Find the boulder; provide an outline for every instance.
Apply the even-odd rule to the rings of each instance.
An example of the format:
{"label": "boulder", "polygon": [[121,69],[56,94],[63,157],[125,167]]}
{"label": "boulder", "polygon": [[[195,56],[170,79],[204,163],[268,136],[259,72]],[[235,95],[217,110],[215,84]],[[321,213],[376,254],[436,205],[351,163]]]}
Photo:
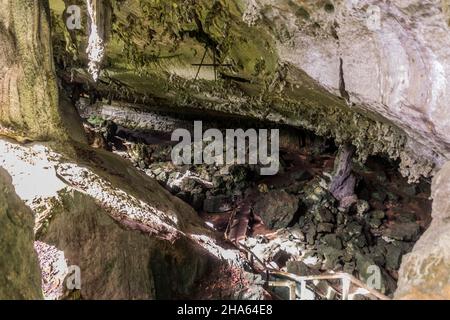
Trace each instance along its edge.
{"label": "boulder", "polygon": [[338,215],[338,212],[335,205],[336,201],[330,192],[321,185],[323,183],[318,179],[314,179],[306,184],[301,194],[302,203],[306,208],[306,214],[314,219],[318,223],[335,223],[335,216]]}
{"label": "boulder", "polygon": [[327,208],[321,207],[323,208],[319,208],[313,212],[315,220],[318,222],[323,223],[332,222],[334,221],[334,217],[330,210],[327,209]]}
{"label": "boulder", "polygon": [[399,223],[401,222],[395,222],[383,231],[383,235],[393,239],[407,241],[416,241],[420,233],[420,226],[415,222]]}
{"label": "boulder", "polygon": [[384,202],[387,196],[387,193],[383,190],[378,190],[371,193],[371,198],[376,201],[380,202]]}
{"label": "boulder", "polygon": [[381,269],[379,267],[371,257],[367,255],[357,252],[355,256],[356,260],[356,269],[358,272],[360,280],[367,284],[373,285],[375,289],[379,290],[384,293],[386,293],[385,287],[386,288],[384,280],[381,273]]}
{"label": "boulder", "polygon": [[317,226],[317,232],[322,233],[329,233],[333,231],[334,225],[330,223],[319,223]]}
{"label": "boulder", "polygon": [[283,190],[274,190],[276,191],[271,191],[260,196],[256,201],[253,208],[255,213],[259,215],[267,226],[272,229],[278,229],[287,227],[292,221],[296,212],[297,212],[299,204],[299,199]]}
{"label": "boulder", "polygon": [[357,248],[363,248],[367,246],[367,241],[364,235],[362,234],[359,235],[354,237],[347,242],[347,245],[351,245]]}
{"label": "boulder", "polygon": [[339,262],[343,255],[343,251],[329,246],[327,245],[320,245],[318,249],[324,257],[323,265],[323,269],[327,270],[331,270],[335,269],[338,265]]}
{"label": "boulder", "polygon": [[356,214],[360,217],[362,217],[369,211],[370,207],[369,203],[365,200],[358,200],[355,205],[356,209]]}
{"label": "boulder", "polygon": [[[18,194],[33,210],[37,216],[36,235],[39,245],[35,246],[44,276],[53,274],[54,259],[58,259],[63,270],[72,267],[80,271],[81,289],[68,287],[66,280],[57,283],[64,290],[51,290],[50,295],[54,292],[63,292],[58,298],[66,297],[88,299],[141,299],[178,298],[194,294],[197,288],[194,284],[201,279],[206,272],[226,262],[225,258],[216,254],[218,250],[207,251],[211,248],[203,245],[205,241],[213,241],[209,232],[194,210],[162,188],[157,182],[132,167],[129,162],[107,152],[77,149],[77,163],[73,162],[42,145],[20,145],[0,140],[1,154],[8,154],[0,159],[2,165],[10,174]],[[35,258],[33,247],[33,215],[28,211],[29,220],[19,224],[29,229],[27,237],[17,228],[11,236],[7,228],[3,229],[0,237],[11,237],[20,247],[10,246],[8,238],[0,242],[3,257],[7,257],[9,251],[13,255],[9,260],[0,260],[0,267],[4,269],[2,262],[7,261],[14,269],[5,269],[6,280],[16,279],[21,286],[18,298],[38,298],[40,293],[40,279],[29,262]],[[9,207],[9,192],[1,192],[0,208],[5,209],[7,219],[3,225],[8,226],[12,210],[20,217],[27,217],[26,211],[19,210],[20,201],[12,202],[14,206]],[[43,176],[46,180],[46,188],[30,188]],[[33,288],[37,280],[39,291],[27,291],[24,283]],[[15,294],[7,282],[0,290],[7,287],[7,295]],[[43,283],[53,283],[51,279],[43,279]],[[8,274],[12,271],[21,275]]]}
{"label": "boulder", "polygon": [[359,236],[362,232],[362,227],[358,222],[354,221],[352,221],[345,227],[344,231],[346,236],[350,238],[355,236]]}
{"label": "boulder", "polygon": [[402,255],[402,251],[401,248],[393,244],[387,244],[386,247],[386,257],[385,255],[386,263],[386,268],[392,270],[397,270],[400,266],[401,259]]}
{"label": "boulder", "polygon": [[385,215],[384,211],[380,210],[375,210],[368,213],[367,222],[368,223],[370,227],[376,229],[380,227],[382,223],[382,219],[386,216]]}
{"label": "boulder", "polygon": [[305,229],[306,229],[306,240],[309,245],[313,245],[315,242],[316,237],[317,233],[317,229],[315,225],[311,223],[307,225]]}
{"label": "boulder", "polygon": [[381,219],[379,220],[384,219],[385,215],[384,211],[380,210],[375,210],[370,212],[370,217],[372,218],[379,219]]}
{"label": "boulder", "polygon": [[[378,241],[381,243],[377,245],[370,248],[370,256],[373,261],[378,265],[381,266],[385,266],[386,262],[386,246],[385,248],[386,243],[383,241]],[[392,270],[396,270],[398,269],[394,269]]]}
{"label": "boulder", "polygon": [[340,250],[342,249],[342,242],[340,238],[335,234],[327,234],[321,238],[321,242],[322,242],[327,246]]}

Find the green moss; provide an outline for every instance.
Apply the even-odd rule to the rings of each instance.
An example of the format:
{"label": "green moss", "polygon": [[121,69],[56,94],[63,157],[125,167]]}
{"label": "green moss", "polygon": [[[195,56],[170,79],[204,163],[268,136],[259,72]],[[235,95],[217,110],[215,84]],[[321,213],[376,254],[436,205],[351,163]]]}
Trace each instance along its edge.
{"label": "green moss", "polygon": [[102,118],[98,116],[91,116],[87,121],[91,124],[95,126],[102,126],[104,124],[105,120]]}
{"label": "green moss", "polygon": [[[230,72],[240,77],[251,79],[266,77],[275,71],[278,59],[271,36],[262,28],[256,32],[242,21],[242,11],[237,0],[229,1],[212,1],[208,0],[194,1],[171,0],[167,1],[146,0],[136,1],[113,1],[112,37],[106,47],[107,56],[102,69],[111,70],[124,69],[131,70],[142,77],[157,74],[162,75],[166,72],[173,73],[180,66],[189,66],[194,63],[200,63],[206,45],[210,55],[216,50],[219,63],[232,63],[232,69],[222,68],[220,72]],[[87,64],[84,51],[86,46],[87,36],[79,32],[68,35],[61,22],[53,25],[55,56],[64,63],[59,64],[65,69],[76,68]],[[72,55],[74,47],[78,51],[77,55]],[[55,11],[62,10],[58,6]]]}
{"label": "green moss", "polygon": [[[31,4],[26,1],[13,1],[1,8],[10,11],[8,26],[8,30],[1,40],[7,53],[12,47],[14,51],[14,65],[9,66],[13,69],[11,82],[17,80],[17,87],[6,92],[5,103],[2,107],[3,111],[0,120],[2,127],[8,129],[2,130],[2,134],[8,135],[19,140],[48,140],[52,139],[60,141],[67,139],[67,133],[63,127],[58,108],[58,90],[53,65],[49,24],[50,16],[46,2],[38,2]],[[16,101],[20,101],[20,105],[15,105]]]}
{"label": "green moss", "polygon": [[[144,0],[138,1],[122,0],[119,7],[117,0],[113,4],[114,15],[113,36],[107,47],[107,60],[104,66],[106,72],[101,78],[103,82],[97,84],[97,90],[109,96],[112,91],[114,99],[163,107],[175,110],[190,108],[226,112],[260,119],[286,123],[311,130],[322,136],[333,137],[338,143],[351,142],[356,146],[361,161],[373,154],[385,154],[394,159],[406,159],[406,135],[389,122],[362,111],[350,110],[344,101],[330,94],[304,73],[291,66],[280,66],[275,44],[271,34],[278,32],[271,23],[250,27],[242,21],[242,11],[237,0],[193,1],[172,0],[168,1]],[[232,68],[222,68],[218,70],[237,78],[246,79],[250,82],[192,80],[176,76],[179,69],[187,70],[192,63],[200,63],[206,45],[210,54],[215,48],[219,62],[232,64]],[[289,0],[288,5],[303,19],[311,19],[308,9]],[[327,11],[331,11],[332,2],[323,1],[317,4],[317,8],[323,8]],[[312,28],[321,26],[311,21]],[[421,165],[417,163],[411,166],[418,169]],[[413,175],[414,169],[408,169],[408,174]]]}
{"label": "green moss", "polygon": [[34,241],[33,228],[34,219],[33,213],[14,192],[14,187],[11,182],[11,178],[5,170],[0,167],[0,224],[2,229],[0,235],[0,250],[2,257],[0,260],[0,299],[5,300],[10,300],[19,299],[23,300],[30,299],[42,299],[41,280],[41,276],[38,259],[33,246]]}
{"label": "green moss", "polygon": [[296,11],[295,13],[297,17],[307,20],[311,19],[310,18],[310,14],[309,13],[304,7],[300,6]]}

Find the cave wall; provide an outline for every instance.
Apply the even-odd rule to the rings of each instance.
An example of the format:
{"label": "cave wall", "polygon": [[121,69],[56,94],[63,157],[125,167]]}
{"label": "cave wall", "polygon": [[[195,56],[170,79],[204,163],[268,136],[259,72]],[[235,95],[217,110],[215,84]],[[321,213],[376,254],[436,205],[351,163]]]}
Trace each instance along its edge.
{"label": "cave wall", "polygon": [[[0,236],[0,270],[4,271],[0,277],[0,297],[15,299],[35,299],[31,294],[36,290],[47,299],[172,299],[191,296],[197,293],[196,283],[226,266],[225,262],[204,249],[197,237],[213,242],[214,234],[188,204],[173,196],[154,180],[134,168],[130,163],[111,153],[79,148],[76,158],[78,165],[40,143],[22,145],[17,143],[0,139],[0,161],[2,173],[6,170],[11,177],[5,178],[5,184],[0,193],[0,225],[2,229]],[[73,267],[79,268],[80,288],[70,287],[74,282]],[[37,185],[36,181],[45,180],[45,185]],[[18,196],[12,196],[14,186]]]}
{"label": "cave wall", "polygon": [[[263,18],[272,22],[275,29],[288,35],[284,38],[280,38],[277,45],[280,58],[303,70],[310,76],[330,91],[345,98],[348,104],[379,114],[401,128],[408,136],[407,149],[412,149],[438,166],[442,166],[448,158],[450,137],[448,133],[450,128],[448,104],[450,97],[447,90],[450,77],[450,61],[447,53],[449,44],[448,1],[433,0],[429,1],[402,0],[394,1],[363,0],[359,1],[285,1],[257,0],[247,2],[258,6],[252,12],[264,11]],[[301,19],[296,19],[293,4],[308,14]],[[406,172],[408,168],[401,168]]]}
{"label": "cave wall", "polygon": [[432,223],[426,231],[416,243],[412,252],[403,257],[402,263],[399,272],[399,277],[398,288],[395,295],[395,299],[450,299],[450,278],[449,274],[450,266],[450,204],[449,200],[450,188],[450,161],[443,166],[441,171],[434,177],[432,187],[433,208],[432,209]]}
{"label": "cave wall", "polygon": [[[147,233],[125,227],[111,218],[106,210],[87,195],[77,191],[61,192],[57,203],[48,214],[52,218],[47,227],[39,233],[38,240],[44,243],[55,247],[63,252],[69,266],[74,265],[80,267],[81,287],[77,297],[83,299],[174,299],[185,296],[194,291],[193,285],[208,271],[212,260],[208,253],[202,250],[194,243],[185,238],[180,238],[173,243],[159,239]],[[74,296],[74,294],[65,292],[65,296]]]}
{"label": "cave wall", "polygon": [[0,265],[0,299],[43,299],[41,287],[41,273],[36,253],[33,246],[34,240],[33,228],[34,222],[33,213],[16,194],[9,175],[4,169],[0,168],[0,224],[1,228],[0,237],[0,250],[1,254]]}
{"label": "cave wall", "polygon": [[22,140],[30,139],[44,140],[48,139],[63,140],[65,135],[58,109],[58,91],[54,68],[49,23],[49,11],[48,2],[36,0],[7,0],[0,2],[0,40],[2,44],[0,48],[0,133]]}
{"label": "cave wall", "polygon": [[[291,1],[286,3],[222,1],[200,1],[200,5],[182,7],[178,1],[155,2],[156,8],[149,7],[144,11],[132,5],[137,1],[112,1],[112,36],[102,68],[105,72],[96,85],[86,71],[86,38],[88,29],[72,34],[57,27],[53,30],[57,46],[56,55],[61,78],[95,87],[100,92],[146,105],[156,104],[178,108],[189,106],[211,110],[219,110],[311,128],[318,134],[335,137],[340,142],[351,141],[357,145],[361,155],[384,153],[402,160],[404,173],[414,179],[421,175],[429,175],[433,166],[441,167],[447,156],[447,117],[445,106],[446,58],[438,49],[445,45],[446,19],[441,1],[396,1],[391,4],[372,1],[389,13],[386,23],[392,29],[388,35],[376,34],[380,38],[398,39],[387,44],[375,37],[370,38],[358,13],[365,12],[368,2],[348,1],[327,7],[325,2],[318,2],[310,9],[307,1]],[[0,3],[0,40],[6,44],[0,50],[1,94],[1,133],[21,139],[61,139],[66,135],[60,121],[56,81],[53,70],[46,1],[4,1]],[[437,222],[430,233],[420,240],[412,255],[403,263],[403,289],[412,284],[422,293],[435,281],[439,282],[438,290],[448,292],[448,286],[440,280],[448,269],[445,221],[438,213],[433,213]],[[227,81],[211,82],[208,74],[202,74],[200,82],[192,81],[196,71],[189,64],[198,61],[206,44],[218,50],[220,61],[232,64],[232,69],[220,71]],[[140,42],[154,29],[146,25],[130,30],[132,24],[120,24],[140,13],[157,15],[170,9],[177,12],[154,28],[168,37],[152,43]],[[447,190],[441,173],[435,181],[435,212],[446,213],[446,205],[439,190]],[[361,30],[359,44],[371,44],[372,56],[362,59],[365,49],[355,50],[351,30]],[[191,56],[186,61],[178,55],[162,59],[158,48],[165,48],[164,53],[190,48]],[[425,39],[427,27],[442,35],[436,42],[428,41],[410,43],[410,38]],[[426,250],[432,241],[432,235],[439,235],[440,255],[434,256]],[[435,270],[429,278],[422,274],[419,282],[413,283],[417,275],[413,269],[422,266]],[[285,26],[283,21],[293,13],[297,17],[295,26]],[[323,14],[338,16],[332,19],[324,18],[325,25],[316,22]],[[398,20],[405,28],[396,28],[391,24]],[[190,24],[193,13],[201,23]],[[356,72],[361,68],[368,73],[366,78]],[[167,42],[178,42],[179,46],[174,49]],[[35,288],[28,296],[39,297]],[[139,45],[150,49],[144,55]],[[407,17],[415,17],[416,21],[409,23]],[[258,40],[252,39],[251,34],[258,34]],[[296,43],[293,34],[300,37]],[[185,19],[176,23],[183,14]],[[367,4],[360,7],[355,2]],[[396,74],[390,74],[392,67]]]}
{"label": "cave wall", "polygon": [[[0,299],[43,299],[41,276],[49,275],[60,287],[65,285],[65,279],[56,277],[58,271],[54,264],[48,264],[47,258],[62,248],[69,260],[60,262],[78,264],[82,269],[82,291],[70,293],[69,298],[113,298],[134,299],[175,298],[180,295],[186,295],[196,289],[193,285],[207,270],[211,263],[216,266],[221,263],[188,237],[189,233],[206,234],[211,233],[202,223],[192,208],[170,194],[154,180],[137,171],[131,164],[110,153],[93,150],[88,146],[73,104],[64,93],[60,94],[53,61],[53,50],[50,38],[50,22],[48,1],[34,0],[0,1],[0,134],[24,142],[34,142],[30,144],[19,145],[4,137],[0,139],[1,152],[0,157],[0,223],[1,227],[0,240]],[[84,167],[77,167],[79,175],[70,176],[73,188],[77,190],[61,199],[47,197],[46,190],[68,183],[69,177],[55,176],[55,159],[65,162],[83,163]],[[33,207],[39,202],[43,207],[45,228],[39,232],[39,241],[35,241],[33,230],[34,218],[39,219],[38,212],[30,210],[22,201]],[[88,167],[99,175],[94,178],[100,185],[81,174]],[[17,197],[5,169],[13,178],[13,185],[20,191]],[[99,192],[99,186],[108,187],[116,193]],[[139,213],[147,218],[145,222],[138,220]],[[39,261],[45,268],[40,269],[36,250],[39,254]],[[42,257],[41,250],[50,255]],[[135,286],[129,286],[131,280]]]}
{"label": "cave wall", "polygon": [[[59,75],[68,82],[86,84],[110,100],[126,100],[150,109],[155,106],[177,109],[195,108],[220,111],[288,124],[313,130],[316,134],[335,138],[338,143],[353,142],[362,161],[369,155],[382,154],[401,160],[400,171],[414,182],[421,176],[431,176],[448,158],[449,144],[446,101],[447,65],[445,50],[448,32],[445,1],[317,1],[269,0],[165,1],[103,0],[99,2],[99,10],[105,18],[98,22],[107,33],[104,44],[105,56],[101,65],[100,79],[96,84],[87,71],[88,59],[86,52],[90,29],[86,16],[81,30],[67,30],[64,25],[66,15],[63,0],[52,0],[53,40]],[[199,80],[193,81],[199,69],[191,64],[200,63],[207,48],[205,63],[212,63],[214,52],[218,63],[230,65],[218,68],[220,81],[214,81],[213,68],[203,67],[198,74]],[[373,15],[378,7],[380,13],[378,21]],[[85,1],[77,0],[78,4],[85,9]]]}

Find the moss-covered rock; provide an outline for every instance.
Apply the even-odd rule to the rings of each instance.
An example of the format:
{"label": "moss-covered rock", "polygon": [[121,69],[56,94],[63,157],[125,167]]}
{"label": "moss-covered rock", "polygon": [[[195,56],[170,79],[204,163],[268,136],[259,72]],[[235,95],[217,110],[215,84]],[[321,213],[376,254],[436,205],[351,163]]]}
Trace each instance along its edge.
{"label": "moss-covered rock", "polygon": [[0,7],[0,41],[2,45],[0,52],[0,86],[4,89],[0,90],[0,133],[19,139],[25,139],[42,140],[51,139],[60,141],[66,139],[66,132],[62,124],[58,106],[58,90],[55,76],[50,35],[49,16],[49,10],[48,3],[44,1],[28,1],[3,1]]}
{"label": "moss-covered rock", "polygon": [[41,274],[36,253],[33,246],[34,241],[33,226],[34,219],[31,211],[21,200],[15,193],[10,177],[4,169],[0,168],[0,253],[1,257],[0,262],[0,299],[43,299],[41,287]]}
{"label": "moss-covered rock", "polygon": [[60,204],[53,207],[51,214],[52,218],[44,232],[40,232],[39,240],[63,251],[68,265],[80,266],[81,276],[80,298],[85,299],[165,299],[181,297],[187,295],[196,289],[192,286],[207,272],[211,258],[206,251],[202,251],[186,238],[181,238],[172,243],[158,239],[140,231],[127,228],[112,219],[107,212],[90,197],[77,191],[60,193]]}
{"label": "moss-covered rock", "polygon": [[[50,1],[54,14],[53,35],[60,76],[67,81],[74,81],[96,91],[99,97],[126,101],[141,104],[143,108],[164,107],[173,111],[195,109],[224,112],[306,128],[321,136],[332,137],[339,143],[352,142],[356,147],[360,160],[364,161],[368,155],[383,154],[401,161],[401,172],[413,181],[430,174],[434,164],[423,157],[415,156],[415,149],[408,144],[407,134],[385,118],[356,105],[350,107],[344,99],[331,93],[295,65],[280,60],[277,41],[278,28],[291,12],[298,12],[298,28],[314,29],[312,14],[334,15],[333,10],[328,1],[308,2],[303,6],[294,1],[283,1],[278,9],[287,16],[267,18],[250,24],[246,20],[248,8],[241,1],[230,0],[183,2],[179,0],[163,1],[149,0],[141,1],[125,0],[103,1],[102,11],[111,11],[100,23],[105,30],[109,30],[105,49],[106,53],[99,82],[94,83],[85,70],[87,65],[86,56],[87,29],[69,32],[64,26],[64,8],[60,0]],[[229,67],[218,67],[219,80],[214,82],[213,67],[199,67],[191,65],[200,62],[207,48],[205,63],[212,63],[214,53],[218,63],[229,64]],[[265,8],[254,9],[264,16]],[[77,49],[74,60],[72,47]],[[198,72],[199,80],[193,81]]]}

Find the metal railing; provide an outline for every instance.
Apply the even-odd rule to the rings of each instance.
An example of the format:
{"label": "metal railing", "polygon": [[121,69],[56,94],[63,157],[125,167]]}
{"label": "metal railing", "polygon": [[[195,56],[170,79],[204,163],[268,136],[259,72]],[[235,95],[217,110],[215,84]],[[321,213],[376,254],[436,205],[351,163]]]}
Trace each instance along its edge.
{"label": "metal railing", "polygon": [[[300,284],[300,292],[306,288],[308,283],[319,281],[326,281],[333,290],[341,296],[341,300],[352,300],[356,294],[362,295],[366,297],[382,300],[390,300],[390,298],[375,289],[370,287],[366,284],[352,275],[350,274],[341,272],[337,273],[301,276],[294,274],[278,270],[269,266],[259,258],[247,247],[241,243],[233,243],[241,252],[247,253],[247,259],[255,270],[266,274],[266,279],[269,287],[287,287],[289,290],[289,299],[293,300],[297,298],[296,290],[298,286],[295,284]],[[332,285],[330,281],[340,280],[341,284],[341,288],[339,289]],[[279,280],[269,280],[270,276],[277,278],[282,278]],[[351,290],[353,286],[357,290]],[[307,286],[310,288],[313,286],[309,285]]]}
{"label": "metal railing", "polygon": [[[289,279],[298,283],[303,287],[305,287],[306,282],[315,281],[323,281],[340,280],[341,282],[342,289],[340,293],[342,300],[347,300],[355,294],[360,294],[366,296],[371,296],[377,299],[382,300],[390,300],[390,298],[385,295],[381,293],[377,290],[370,287],[363,282],[352,275],[347,273],[341,273],[326,274],[305,276],[301,276],[286,272],[280,271],[269,271],[271,275]],[[350,290],[352,285],[357,288],[356,292],[351,292]]]}

